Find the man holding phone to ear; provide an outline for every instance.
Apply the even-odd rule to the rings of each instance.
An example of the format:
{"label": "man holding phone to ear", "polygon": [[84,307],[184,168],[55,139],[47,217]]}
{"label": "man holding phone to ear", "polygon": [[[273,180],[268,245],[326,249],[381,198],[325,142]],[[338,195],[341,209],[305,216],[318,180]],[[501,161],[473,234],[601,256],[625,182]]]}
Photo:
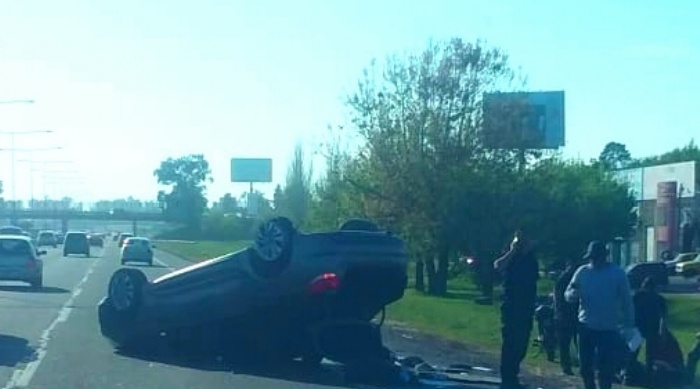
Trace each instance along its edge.
{"label": "man holding phone to ear", "polygon": [[524,387],[519,381],[520,364],[526,355],[529,346],[537,295],[537,283],[539,272],[538,264],[535,256],[534,245],[520,229],[514,235],[508,252],[494,262],[495,269],[503,274],[503,288],[504,292],[501,305],[502,341],[500,368],[502,389],[519,389]]}

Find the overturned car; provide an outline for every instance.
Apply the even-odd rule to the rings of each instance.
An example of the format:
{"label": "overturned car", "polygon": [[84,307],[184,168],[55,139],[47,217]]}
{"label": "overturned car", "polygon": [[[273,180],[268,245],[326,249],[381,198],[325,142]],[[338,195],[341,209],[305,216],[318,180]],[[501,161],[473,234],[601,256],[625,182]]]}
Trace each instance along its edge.
{"label": "overturned car", "polygon": [[249,248],[183,268],[149,282],[139,269],[121,268],[112,275],[106,297],[100,302],[98,311],[101,333],[119,349],[139,348],[149,339],[165,339],[199,345],[212,344],[234,352],[245,350],[278,358],[301,358],[303,362],[317,364],[325,357],[342,363],[356,357],[362,342],[372,344],[379,332],[369,324],[386,306],[402,297],[407,283],[407,256],[404,242],[389,232],[381,230],[372,222],[356,219],[345,222],[339,230],[330,232],[300,233],[287,218],[275,218],[260,224],[255,241]]}

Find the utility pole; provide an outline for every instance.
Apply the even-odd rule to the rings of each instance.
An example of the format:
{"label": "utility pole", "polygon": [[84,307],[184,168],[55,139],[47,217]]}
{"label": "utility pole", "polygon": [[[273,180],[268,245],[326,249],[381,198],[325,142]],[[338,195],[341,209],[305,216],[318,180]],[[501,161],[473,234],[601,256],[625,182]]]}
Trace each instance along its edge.
{"label": "utility pole", "polygon": [[[14,151],[11,156],[11,161],[12,179],[13,183],[12,186],[13,208],[13,219],[16,219],[17,200],[15,196],[14,173]],[[16,99],[12,100],[8,100],[0,101],[0,105],[26,104],[33,104],[35,100],[29,99]],[[8,133],[11,134],[11,149],[15,150],[14,149],[14,133]]]}

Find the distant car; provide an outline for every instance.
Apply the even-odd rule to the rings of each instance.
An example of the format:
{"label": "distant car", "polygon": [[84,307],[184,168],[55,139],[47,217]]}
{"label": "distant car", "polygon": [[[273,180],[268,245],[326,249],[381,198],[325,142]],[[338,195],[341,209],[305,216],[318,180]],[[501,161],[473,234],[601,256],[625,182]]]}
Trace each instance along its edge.
{"label": "distant car", "polygon": [[119,236],[117,243],[118,241],[118,247],[123,247],[124,242],[127,238],[134,237],[134,234],[130,233],[120,233]]}
{"label": "distant car", "polygon": [[65,237],[63,233],[56,233],[56,238],[57,244],[62,245],[64,241]]}
{"label": "distant car", "polygon": [[88,237],[87,233],[83,232],[68,232],[65,237],[63,248],[63,256],[65,257],[72,254],[81,254],[90,257],[90,246]]}
{"label": "distant car", "polygon": [[641,285],[645,278],[650,277],[655,281],[658,286],[662,288],[667,286],[669,283],[668,272],[664,262],[656,261],[652,262],[644,262],[631,264],[627,267],[626,271],[630,285],[634,289],[638,289]]}
{"label": "distant car", "polygon": [[52,231],[40,231],[37,238],[37,246],[39,247],[46,246],[50,246],[56,248],[58,244],[56,234]]}
{"label": "distant car", "polygon": [[26,236],[28,235],[25,230],[19,227],[15,226],[6,226],[4,227],[0,227],[0,235],[13,235]]}
{"label": "distant car", "polygon": [[22,235],[0,235],[0,280],[7,281],[20,281],[29,283],[33,287],[43,287],[43,261],[38,257],[47,253],[45,251],[40,251],[36,249],[32,243],[30,238]]}
{"label": "distant car", "polygon": [[126,239],[122,248],[121,257],[121,264],[123,265],[129,262],[136,262],[145,263],[152,267],[153,263],[153,253],[152,249],[155,247],[148,238],[140,237],[131,237]]}
{"label": "distant car", "polygon": [[102,247],[104,246],[104,240],[101,234],[90,234],[89,237],[89,242],[91,246]]}
{"label": "distant car", "polygon": [[681,275],[686,278],[692,278],[700,275],[700,254],[696,256],[691,260],[687,261],[676,264],[676,274]]}
{"label": "distant car", "polygon": [[667,268],[669,275],[676,275],[676,269],[678,264],[692,261],[698,257],[700,253],[696,252],[689,252],[687,253],[679,253],[676,257],[669,261],[664,262]]}
{"label": "distant car", "polygon": [[[122,267],[111,276],[106,297],[99,303],[98,316],[102,334],[120,349],[138,348],[148,343],[147,339],[171,339],[176,343],[201,336],[217,337],[217,344],[241,344],[228,352],[239,352],[253,346],[254,355],[276,355],[291,359],[299,356],[305,364],[318,364],[324,357],[344,364],[348,356],[338,349],[338,333],[365,334],[366,328],[372,328],[371,320],[389,304],[402,298],[407,284],[407,253],[404,241],[368,221],[355,220],[347,222],[337,231],[314,233],[300,233],[287,218],[275,218],[262,224],[251,247],[174,271],[149,282],[142,270]],[[355,343],[374,342],[367,331],[368,338],[352,337]]]}

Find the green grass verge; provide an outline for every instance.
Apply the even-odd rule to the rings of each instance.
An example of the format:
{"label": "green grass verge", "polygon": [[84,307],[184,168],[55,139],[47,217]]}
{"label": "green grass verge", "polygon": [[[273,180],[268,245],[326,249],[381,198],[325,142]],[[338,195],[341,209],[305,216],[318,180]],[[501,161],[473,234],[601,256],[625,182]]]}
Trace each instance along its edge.
{"label": "green grass verge", "polygon": [[[439,297],[427,296],[413,290],[407,290],[404,298],[388,307],[387,314],[388,319],[404,323],[424,331],[452,340],[463,342],[487,351],[498,352],[501,343],[500,332],[500,321],[498,305],[487,306],[475,304],[471,299],[479,294],[467,281],[459,280],[451,283],[449,297]],[[685,355],[691,349],[695,341],[695,333],[700,332],[700,296],[696,297],[676,295],[666,295],[669,305],[669,326],[678,340]],[[529,352],[526,362],[530,365],[542,368],[547,363],[544,355],[537,356],[535,352]],[[551,290],[551,281],[542,281],[539,288],[541,292]]]}
{"label": "green grass verge", "polygon": [[161,241],[156,243],[157,248],[181,257],[190,261],[196,262],[216,257],[248,247],[250,242],[246,241],[223,242],[215,241],[182,242],[180,241]]}
{"label": "green grass verge", "polygon": [[[450,281],[448,297],[438,297],[428,296],[410,289],[406,291],[405,297],[387,308],[387,319],[408,324],[417,329],[448,339],[466,343],[486,351],[498,352],[501,343],[499,310],[497,305],[488,306],[475,304],[472,299],[479,294],[468,278],[458,278]],[[669,325],[679,341],[684,352],[687,353],[694,343],[694,334],[700,330],[700,296],[696,297],[672,295],[666,295],[669,302]],[[182,242],[157,242],[158,248],[192,261],[198,261],[219,256],[246,247],[249,241],[225,242],[201,241],[192,243]],[[526,361],[529,365],[541,368],[547,368],[545,355],[536,356],[535,352],[530,352]],[[540,294],[549,293],[552,289],[552,281],[541,278],[538,288]],[[494,295],[499,295],[501,291],[497,289]]]}

